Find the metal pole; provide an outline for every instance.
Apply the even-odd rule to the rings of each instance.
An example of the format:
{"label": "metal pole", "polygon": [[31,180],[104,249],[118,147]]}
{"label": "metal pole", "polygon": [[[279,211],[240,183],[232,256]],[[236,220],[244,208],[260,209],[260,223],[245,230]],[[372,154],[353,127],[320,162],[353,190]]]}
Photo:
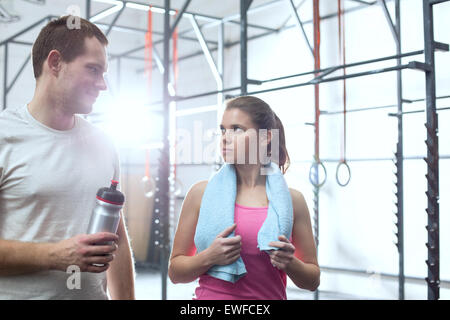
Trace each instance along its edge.
{"label": "metal pole", "polygon": [[160,235],[161,239],[160,244],[160,262],[162,286],[162,300],[167,300],[167,284],[168,262],[169,241],[168,234],[169,212],[168,208],[169,196],[169,143],[169,107],[170,99],[168,90],[170,69],[169,63],[170,55],[170,41],[171,37],[170,30],[170,0],[165,0],[164,29],[164,37],[163,60],[164,65],[163,84],[164,115],[163,134],[163,148],[161,152],[159,167],[159,182],[161,191],[160,196],[160,213],[161,217],[160,222]]}
{"label": "metal pole", "polygon": [[[319,154],[319,137],[320,133],[319,128],[319,121],[320,115],[319,104],[319,83],[314,84],[315,108],[315,121],[314,126],[315,130],[315,134],[314,177],[314,187],[313,191],[314,195],[314,235],[317,255],[318,255],[319,237],[319,195],[320,191],[319,182],[319,163],[320,159]],[[314,38],[313,36],[314,44],[314,69],[316,70],[320,69],[320,19],[319,0],[313,0],[313,30]],[[314,290],[314,299],[319,300],[319,289]],[[314,76],[318,76],[317,72]]]}
{"label": "metal pole", "polygon": [[105,33],[106,36],[110,36],[109,35],[116,23],[119,18],[122,14],[126,7],[124,6],[123,6],[116,15],[113,20],[110,24],[106,32]]}
{"label": "metal pole", "polygon": [[[220,75],[221,82],[217,87],[219,92],[217,96],[216,127],[217,129],[221,123],[221,118],[224,111],[224,62],[225,50],[224,41],[225,37],[224,32],[224,28],[225,24],[221,23],[218,27],[218,40],[217,63],[217,68]],[[220,157],[216,155],[216,163],[214,166],[215,171],[219,170],[218,162],[220,162]],[[220,150],[220,139],[217,139],[216,144],[217,150]]]}
{"label": "metal pole", "polygon": [[305,40],[306,44],[310,50],[310,51],[313,57],[314,55],[314,51],[309,41],[308,37],[306,33],[302,22],[300,18],[294,3],[293,0],[288,0],[290,3],[291,10],[295,19],[296,22],[301,32],[302,32],[303,38]]}
{"label": "metal pole", "polygon": [[439,269],[440,265],[439,258],[439,156],[438,141],[438,118],[436,110],[435,62],[434,53],[435,48],[433,28],[433,10],[432,3],[428,0],[423,0],[424,41],[425,53],[425,64],[429,67],[425,70],[426,84],[426,121],[427,137],[426,141],[427,151],[427,156],[425,160],[427,164],[427,172],[426,176],[427,182],[427,208],[428,222],[426,228],[428,232],[428,240],[426,244],[428,251],[428,258],[426,261],[428,268],[428,275],[426,279],[428,286],[428,300],[439,300],[439,289],[440,285],[439,274]]}
{"label": "metal pole", "polygon": [[[185,15],[195,15],[197,19],[213,22],[204,27],[211,27],[216,26],[212,23],[220,24],[222,22],[224,22],[236,25],[240,25],[240,21],[234,21],[225,18],[208,15],[185,11]],[[133,1],[127,0],[119,0],[124,6],[125,4],[128,8],[135,9],[144,11],[148,11],[149,5]],[[248,28],[249,27],[262,30],[268,30],[272,32],[277,32],[277,30],[269,27],[252,24],[248,24]],[[165,8],[160,7],[156,5],[152,5],[153,12],[158,13],[164,14]],[[169,8],[170,14],[174,14],[175,10]],[[190,31],[182,31],[178,34],[180,35],[184,34]],[[251,2],[253,0],[246,0],[247,2]],[[268,3],[264,5],[270,5]]]}
{"label": "metal pole", "polygon": [[[138,28],[125,26],[117,24],[113,26],[113,30],[118,31],[131,33],[136,34],[143,34],[147,33],[147,30],[145,29]],[[178,39],[183,39],[189,41],[193,41],[197,42],[198,40],[195,38],[187,36],[180,36],[179,34]],[[98,22],[94,23],[99,27],[107,29],[109,26],[109,24]],[[128,53],[132,53],[137,51],[142,50],[145,48],[145,44],[144,46],[140,46],[129,51],[132,51]],[[165,34],[161,31],[155,31],[154,29],[153,34],[155,35],[162,36]],[[207,44],[217,45],[217,42],[212,40],[206,40]],[[157,44],[163,43],[163,38],[159,39],[161,40],[155,41],[153,43],[153,47]],[[120,54],[116,56],[120,56],[125,54]],[[144,60],[144,58],[141,59]]]}
{"label": "metal pole", "polygon": [[[423,50],[416,51],[405,53],[400,55],[396,55],[390,56],[353,63],[342,65],[316,70],[290,75],[269,79],[261,80],[257,80],[262,84],[269,82],[277,81],[295,77],[318,73],[331,73],[343,68],[348,68],[361,65],[367,64],[394,59],[401,57],[406,57],[423,54]],[[184,56],[179,58],[178,61],[182,61],[205,53],[202,50],[195,53]],[[113,58],[123,57],[123,58],[144,60],[144,58],[132,57],[125,54],[122,54],[113,56]],[[230,44],[226,44],[223,46],[227,49],[235,45],[232,43]],[[218,46],[209,50],[212,52],[218,50]],[[143,72],[146,70],[143,68],[137,70],[137,72]],[[139,50],[135,49],[131,53],[144,49],[140,46]],[[248,40],[256,39],[257,35],[253,37],[249,37]],[[325,75],[321,74],[322,78]]]}
{"label": "metal pole", "polygon": [[253,95],[265,93],[275,91],[281,90],[310,85],[316,85],[321,83],[337,81],[338,80],[348,79],[357,77],[373,75],[381,73],[396,71],[402,69],[416,69],[415,65],[409,63],[409,64],[398,66],[390,67],[362,72],[352,74],[348,74],[344,76],[338,76],[322,79],[316,81],[312,81],[304,82],[296,84],[283,86],[262,90],[255,91],[248,93]]}
{"label": "metal pole", "polygon": [[23,71],[26,67],[31,59],[31,53],[30,53],[25,60],[19,69],[17,73],[14,77],[10,84],[7,87],[7,92],[5,93],[9,93],[9,92],[15,84],[22,73]]}
{"label": "metal pole", "polygon": [[[396,201],[397,211],[396,215],[397,217],[396,227],[397,225],[397,241],[396,245],[398,250],[399,256],[399,300],[404,300],[405,296],[404,283],[405,285],[404,264],[404,243],[403,220],[403,142],[403,123],[402,106],[403,102],[402,83],[402,70],[397,70],[397,87],[398,121],[398,136],[397,149],[395,154],[396,158],[396,179],[397,177],[396,185],[397,189],[396,193],[397,203]],[[397,55],[401,55],[401,27],[400,4],[400,0],[395,0],[395,23],[396,45],[396,51]],[[401,66],[402,63],[401,58],[397,58],[397,66]],[[385,5],[384,0],[383,3]]]}
{"label": "metal pole", "polygon": [[204,37],[196,20],[194,16],[190,16],[190,20],[201,47],[205,57],[208,63],[216,81],[217,86],[221,86],[222,81],[220,73],[214,61],[214,59],[207,45]]}
{"label": "metal pole", "polygon": [[[398,275],[389,273],[379,272],[371,272],[367,270],[345,268],[321,265],[320,267],[322,272],[332,272],[340,274],[358,275],[366,275],[368,276],[376,274],[383,278],[387,278],[387,280],[394,280],[398,279]],[[425,280],[421,277],[409,276],[405,276],[405,280],[413,282],[417,282],[425,285]],[[447,287],[450,286],[450,280],[442,280],[441,283],[447,285]]]}
{"label": "metal pole", "polygon": [[47,21],[51,21],[49,20],[53,18],[57,18],[59,17],[55,16],[50,15],[43,18],[24,29],[17,33],[0,42],[0,46],[15,39],[20,36],[34,28],[40,24]]}
{"label": "metal pole", "polygon": [[[290,29],[295,26],[287,26],[276,30],[267,32],[254,36],[248,37],[248,41],[258,39],[279,32]],[[142,29],[120,26],[115,26],[112,28],[119,30],[125,30],[145,33],[147,30]],[[187,37],[183,37],[183,35],[191,31],[191,29],[181,31],[178,35],[180,39],[182,38],[187,40],[196,41],[198,39]],[[122,56],[145,49],[145,46],[140,46],[140,47],[133,49],[121,54],[115,56]],[[218,20],[211,23],[207,23],[202,26],[202,30],[214,26],[222,22]],[[184,57],[180,57],[178,61],[189,58],[197,56],[204,53],[201,51],[194,54],[190,54]],[[240,40],[232,42],[225,44],[225,48],[229,48],[236,45],[240,45]],[[359,10],[367,6],[357,6],[357,7],[346,10],[345,14]],[[333,18],[338,15],[334,13],[321,17],[321,20],[325,20]],[[259,7],[255,6],[247,11],[248,13],[253,12]],[[158,40],[153,43],[153,47],[154,46],[163,42],[163,40]],[[303,25],[312,23],[312,20],[303,21]],[[213,41],[209,40],[204,40],[208,43],[215,44],[218,44]],[[100,23],[96,24],[100,26],[107,27],[108,25]],[[227,17],[223,19],[223,22],[228,22]],[[268,3],[260,6],[261,7],[272,3]],[[213,48],[211,51],[217,50],[217,48]],[[154,31],[155,34],[161,34],[158,32]]]}
{"label": "metal pole", "polygon": [[[131,54],[138,51],[143,50],[146,46],[141,46],[136,48],[115,56],[114,55],[113,59],[119,56],[121,56],[132,59],[140,59],[135,57],[128,57],[127,55]],[[291,75],[272,79],[262,80],[263,83],[272,81],[281,80],[293,77],[304,75],[303,72],[299,74]],[[276,32],[268,32],[260,34],[254,36],[248,37],[248,41],[258,39],[270,35],[274,34]],[[203,54],[203,51],[198,51],[198,52],[186,55],[178,59],[179,62],[183,60],[195,57],[199,55]],[[384,57],[380,59],[375,59],[364,62],[361,64],[372,62],[377,62],[396,58],[396,55],[391,57]],[[240,45],[240,40],[231,42],[225,44],[226,49],[230,48],[236,45]],[[407,56],[423,54],[423,50],[402,54],[402,56]],[[320,20],[324,20],[336,17],[336,14],[323,16]],[[349,9],[345,11],[347,13],[357,11],[353,9],[357,9],[364,6],[358,6],[358,7]],[[325,69],[312,71],[311,73],[321,72],[331,69],[326,67]],[[349,67],[358,65],[353,63],[340,67]],[[158,44],[163,42],[163,40],[158,40],[153,43],[154,47],[157,43]],[[210,40],[204,40],[208,43],[217,44],[217,42]],[[188,40],[197,41],[197,39],[193,38],[189,38],[185,37],[184,39]],[[289,29],[289,26],[279,30],[279,32]],[[211,52],[216,51],[217,47],[210,49]],[[207,24],[202,26],[202,30],[206,29],[205,28]],[[311,23],[311,21],[307,21],[302,24]],[[143,72],[145,69],[139,69],[139,72]],[[180,32],[179,34],[179,38],[182,38]],[[103,25],[98,23],[97,23],[97,25]],[[115,28],[119,28],[117,25]],[[142,32],[146,32],[143,29]],[[143,60],[145,58],[139,58]],[[129,28],[123,28],[126,29],[131,29]],[[250,9],[248,12],[252,11]],[[191,30],[186,30],[186,32]]]}
{"label": "metal pole", "polygon": [[[407,114],[411,114],[425,112],[426,110],[424,109],[422,110],[414,110],[401,113],[404,115]],[[439,111],[450,110],[450,107],[439,107],[441,108],[436,108],[436,111]],[[388,114],[389,116],[394,115],[392,116],[396,116],[399,114]],[[441,154],[440,157],[441,159]]]}
{"label": "metal pole", "polygon": [[342,65],[335,66],[322,69],[314,70],[306,72],[295,74],[274,78],[262,80],[259,80],[263,83],[271,82],[275,81],[284,80],[290,78],[304,76],[306,75],[320,73],[323,78],[323,73],[331,71],[333,72],[344,68],[348,68],[373,63],[406,57],[423,54],[425,52],[422,50],[418,50],[416,51],[410,52],[398,55],[389,56],[373,59],[355,62],[356,63],[350,63]]}
{"label": "metal pole", "polygon": [[4,51],[5,58],[4,59],[4,73],[3,92],[3,110],[6,109],[7,99],[7,95],[8,91],[7,86],[7,82],[8,64],[8,43],[5,43],[4,48],[5,48]]}
{"label": "metal pole", "polygon": [[89,20],[91,16],[91,0],[86,0],[86,20]]}
{"label": "metal pole", "polygon": [[[220,91],[224,90],[224,82],[223,84],[224,76],[224,52],[225,54],[224,47],[224,23],[219,24],[218,33],[218,47],[217,64],[218,74],[219,72],[221,82],[219,83],[217,87],[218,91]],[[219,117],[221,113],[222,109],[221,109],[223,101],[224,96],[223,92],[219,92],[217,97],[218,109],[217,115],[218,123],[218,125],[220,121]]]}
{"label": "metal pole", "polygon": [[[349,162],[373,162],[392,161],[396,159],[388,157],[389,158],[347,158],[346,161]],[[202,163],[187,163],[179,164],[179,166],[184,166],[188,167],[195,166],[207,166],[215,163],[209,162],[204,162]],[[423,160],[424,156],[415,155],[417,156],[405,156],[404,159],[410,161]],[[340,159],[322,158],[321,161],[323,163],[338,163],[342,160]],[[311,163],[311,159],[305,159],[299,160],[291,161],[291,164],[306,164]],[[450,154],[441,154],[438,160],[450,160]],[[398,279],[398,274],[394,276]],[[179,116],[184,116],[183,114]]]}
{"label": "metal pole", "polygon": [[[262,90],[250,92],[247,92],[247,94],[253,95],[275,91],[311,85],[316,85],[322,83],[358,77],[365,76],[373,75],[387,72],[396,71],[400,69],[410,69],[412,68],[410,64],[405,65],[390,67],[376,70],[372,70],[364,72],[352,74],[348,74],[344,76],[338,76],[330,78],[322,79],[315,81],[311,81],[303,82],[291,85],[278,87]],[[202,93],[190,96],[178,96],[173,99],[177,101],[182,101],[205,96],[212,95],[225,92],[234,91],[239,89],[242,87],[231,87],[233,88],[228,88],[221,91],[214,91]],[[382,107],[367,108],[367,109],[386,108],[392,106],[386,106]],[[339,113],[342,111],[328,112],[331,114]],[[362,110],[350,110],[347,112],[363,111]],[[159,102],[154,104],[161,104]],[[325,112],[320,112],[325,114]]]}
{"label": "metal pole", "polygon": [[[390,29],[393,35],[396,42],[397,44],[400,40],[400,38],[397,32],[397,27],[393,22],[390,14],[387,7],[385,0],[378,0],[382,8],[388,23]],[[396,7],[397,9],[397,4]]]}
{"label": "metal pole", "polygon": [[[247,11],[248,15],[265,9],[269,9],[280,2],[284,2],[286,0],[280,0],[276,1],[271,1],[260,5],[256,5]],[[296,27],[296,24],[292,25],[286,26],[286,23],[291,19],[288,19],[283,25],[275,30],[273,30],[266,34],[270,34],[277,33],[281,31]],[[222,22],[230,22],[236,24],[240,23],[237,21],[232,21],[232,20],[240,18],[240,14],[232,14],[234,15],[227,16],[221,19]],[[345,14],[367,8],[367,5],[372,5],[376,3],[376,1],[372,2],[372,3],[353,7],[346,10]],[[202,26],[202,29],[212,27],[216,25],[221,22],[215,21],[206,23]],[[337,12],[332,14],[329,14],[321,17],[321,20],[326,20],[337,16]],[[249,27],[258,27],[261,29],[271,29],[269,28],[265,28],[261,26],[253,26],[252,24],[248,24]],[[303,21],[303,25],[312,23],[312,18],[311,20]],[[183,34],[190,31],[188,30],[184,31],[182,30]]]}
{"label": "metal pole", "polygon": [[178,14],[176,19],[171,28],[170,32],[171,36],[174,32],[179,22],[180,22],[183,15],[189,5],[191,1],[192,0],[186,0],[182,8]]}
{"label": "metal pole", "polygon": [[240,45],[241,79],[241,95],[247,95],[248,78],[247,73],[247,30],[248,26],[247,15],[247,11],[248,7],[251,2],[250,0],[240,0],[240,13],[241,17],[240,18],[241,22],[240,29]]}

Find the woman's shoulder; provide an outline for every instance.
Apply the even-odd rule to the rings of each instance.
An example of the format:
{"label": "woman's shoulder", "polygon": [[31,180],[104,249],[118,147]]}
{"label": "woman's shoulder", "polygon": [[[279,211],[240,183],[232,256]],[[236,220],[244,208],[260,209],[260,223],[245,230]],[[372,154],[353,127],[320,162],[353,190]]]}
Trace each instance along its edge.
{"label": "woman's shoulder", "polygon": [[203,196],[203,194],[205,190],[208,183],[208,180],[202,180],[193,184],[190,188],[186,195],[185,200],[190,201],[194,203],[199,205]]}
{"label": "woman's shoulder", "polygon": [[205,189],[208,181],[200,181],[195,183],[190,187],[185,196],[182,205],[181,216],[194,218],[198,216],[203,195]]}
{"label": "woman's shoulder", "polygon": [[198,195],[203,195],[205,189],[208,183],[208,180],[202,180],[193,184],[190,189],[189,192],[191,192]]}
{"label": "woman's shoulder", "polygon": [[294,212],[294,216],[301,218],[309,218],[309,212],[307,206],[306,201],[302,193],[299,191],[293,188],[289,188],[292,200]]}
{"label": "woman's shoulder", "polygon": [[289,188],[289,189],[293,202],[296,201],[305,201],[304,198],[303,194],[298,190],[293,188]]}

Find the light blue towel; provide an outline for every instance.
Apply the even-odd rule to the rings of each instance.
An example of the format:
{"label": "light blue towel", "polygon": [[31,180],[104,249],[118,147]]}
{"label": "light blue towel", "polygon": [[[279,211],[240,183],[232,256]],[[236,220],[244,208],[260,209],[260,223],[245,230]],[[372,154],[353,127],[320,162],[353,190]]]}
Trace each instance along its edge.
{"label": "light blue towel", "polygon": [[[201,203],[198,221],[194,239],[198,253],[209,247],[219,233],[234,223],[234,215],[237,184],[236,172],[234,165],[225,163],[210,179],[205,189]],[[279,241],[278,236],[283,235],[290,239],[293,225],[293,207],[290,192],[285,180],[280,170],[276,164],[271,162],[269,166],[261,168],[267,173],[266,184],[266,191],[269,202],[267,217],[264,222],[258,233],[257,241],[259,250],[276,250],[279,249],[268,245],[272,241]],[[215,265],[209,269],[207,273],[213,277],[234,283],[247,273],[246,268],[241,257],[233,263],[228,265]],[[230,236],[234,236],[234,231]]]}

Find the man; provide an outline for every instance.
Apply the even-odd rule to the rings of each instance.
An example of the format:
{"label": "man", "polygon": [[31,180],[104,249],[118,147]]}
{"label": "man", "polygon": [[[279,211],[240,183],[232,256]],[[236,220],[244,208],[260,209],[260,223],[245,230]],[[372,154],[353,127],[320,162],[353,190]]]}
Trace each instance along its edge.
{"label": "man", "polygon": [[[110,185],[111,179],[119,180],[119,161],[114,146],[103,133],[77,114],[88,114],[100,91],[107,89],[103,76],[107,68],[106,37],[95,25],[81,18],[79,28],[75,29],[69,27],[68,20],[75,17],[66,16],[50,22],[42,29],[33,46],[32,56],[36,85],[34,97],[30,103],[18,108],[10,107],[0,114],[0,299],[108,299],[108,292],[112,299],[134,299],[134,274],[132,256],[127,233],[122,216],[117,234],[105,233],[86,235],[88,225],[98,189]],[[105,241],[111,241],[112,245],[94,245]],[[72,274],[73,270],[82,272]]]}

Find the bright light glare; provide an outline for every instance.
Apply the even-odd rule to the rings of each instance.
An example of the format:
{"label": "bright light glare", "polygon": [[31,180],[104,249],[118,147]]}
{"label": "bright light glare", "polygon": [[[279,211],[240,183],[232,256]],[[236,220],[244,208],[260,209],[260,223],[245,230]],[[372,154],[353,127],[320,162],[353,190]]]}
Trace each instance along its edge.
{"label": "bright light glare", "polygon": [[99,125],[114,141],[116,145],[120,147],[145,148],[152,146],[153,149],[161,146],[153,143],[157,138],[158,133],[162,131],[161,124],[162,122],[158,115],[150,111],[150,108],[142,105],[142,103],[128,99],[122,99],[108,107],[104,117],[104,121]]}

